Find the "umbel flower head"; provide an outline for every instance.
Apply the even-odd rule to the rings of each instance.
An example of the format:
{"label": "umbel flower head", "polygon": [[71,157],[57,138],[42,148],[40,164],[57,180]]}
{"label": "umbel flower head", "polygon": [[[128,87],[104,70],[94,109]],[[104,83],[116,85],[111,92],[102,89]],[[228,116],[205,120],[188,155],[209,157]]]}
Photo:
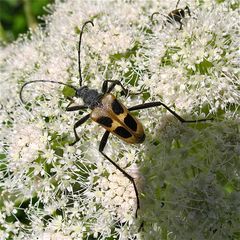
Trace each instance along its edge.
{"label": "umbel flower head", "polygon": [[[239,15],[239,3],[233,0],[219,3],[211,1],[180,1],[178,8],[183,8],[188,4],[192,15],[184,17],[181,31],[177,22],[166,23],[166,15],[176,8],[176,1],[59,1],[47,8],[49,15],[45,17],[46,27],[29,33],[10,45],[1,48],[0,129],[0,190],[0,239],[60,239],[64,240],[83,239],[197,239],[239,239],[240,212],[239,117],[240,88],[239,73]],[[75,146],[68,146],[74,140],[73,125],[84,113],[70,113],[65,111],[72,93],[69,89],[60,85],[48,83],[31,84],[24,89],[23,97],[27,104],[22,104],[19,99],[20,88],[27,81],[45,79],[71,84],[77,87],[79,82],[77,58],[78,42],[81,27],[88,20],[94,21],[94,27],[88,26],[84,33],[81,53],[82,73],[85,85],[100,90],[104,79],[118,79],[131,93],[141,93],[127,98],[121,96],[121,88],[116,88],[115,94],[128,107],[151,101],[162,101],[187,120],[214,117],[214,121],[189,124],[180,123],[163,108],[150,108],[135,113],[145,127],[146,139],[142,145],[127,145],[114,136],[110,137],[104,152],[136,180],[140,197],[140,208],[136,220],[136,196],[131,182],[97,151],[104,131],[100,126],[89,121],[77,129],[80,140]],[[151,20],[153,12],[160,12]],[[80,105],[82,100],[74,99]]]}

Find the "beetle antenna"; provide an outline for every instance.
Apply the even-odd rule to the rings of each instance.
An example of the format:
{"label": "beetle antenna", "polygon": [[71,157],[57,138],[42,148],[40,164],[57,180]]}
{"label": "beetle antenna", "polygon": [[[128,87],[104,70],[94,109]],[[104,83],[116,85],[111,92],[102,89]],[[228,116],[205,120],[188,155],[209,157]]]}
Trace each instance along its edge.
{"label": "beetle antenna", "polygon": [[25,103],[22,97],[22,93],[24,88],[29,84],[41,82],[46,82],[58,84],[66,86],[71,88],[75,90],[75,91],[79,90],[77,88],[69,84],[62,83],[62,82],[47,80],[32,80],[34,81],[29,81],[23,84],[20,90],[19,97],[20,95],[20,99],[23,104],[25,104]]}
{"label": "beetle antenna", "polygon": [[180,1],[181,0],[179,0],[178,1],[176,5],[176,10]]}
{"label": "beetle antenna", "polygon": [[168,16],[163,14],[159,12],[154,12],[151,16],[150,18],[152,22],[154,22],[154,18],[153,20],[154,15],[156,15],[160,14],[161,16],[168,17]]}
{"label": "beetle antenna", "polygon": [[154,15],[160,14],[160,12],[154,12],[151,16],[150,18],[153,23],[153,19]]}
{"label": "beetle antenna", "polygon": [[82,80],[83,82],[81,71],[81,67],[80,52],[82,40],[83,31],[85,27],[88,23],[91,23],[92,26],[94,26],[94,23],[92,21],[88,21],[84,23],[81,30],[79,38],[78,53],[78,60],[79,76],[79,84],[81,88],[82,84]]}

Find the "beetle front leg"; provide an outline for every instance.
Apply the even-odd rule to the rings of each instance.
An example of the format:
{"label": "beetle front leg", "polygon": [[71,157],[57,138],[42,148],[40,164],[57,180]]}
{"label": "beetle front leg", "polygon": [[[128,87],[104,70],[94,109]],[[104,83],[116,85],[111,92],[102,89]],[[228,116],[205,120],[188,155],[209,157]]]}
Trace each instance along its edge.
{"label": "beetle front leg", "polygon": [[178,0],[175,8],[177,9],[179,4],[180,0]]}
{"label": "beetle front leg", "polygon": [[74,125],[74,129],[75,141],[72,143],[68,145],[72,146],[77,143],[80,139],[80,138],[77,133],[76,130],[79,126],[88,120],[90,116],[90,114],[88,114],[82,118],[75,123]]}
{"label": "beetle front leg", "polygon": [[150,19],[153,24],[154,24],[154,15],[160,14],[160,12],[155,12],[151,15]]}
{"label": "beetle front leg", "polygon": [[[102,92],[103,94],[108,93],[109,93],[114,89],[116,85],[119,85],[122,89],[124,93],[125,96],[129,95],[128,94],[128,90],[124,88],[124,87],[120,81],[118,80],[105,80],[103,83],[102,88]],[[111,87],[108,87],[108,83],[113,83],[109,86]]]}
{"label": "beetle front leg", "polygon": [[68,97],[68,98],[70,101],[66,108],[66,111],[75,111],[85,109],[89,108],[83,105],[79,105],[71,106],[74,102],[74,100],[72,98]]}
{"label": "beetle front leg", "polygon": [[191,17],[191,12],[189,7],[187,6],[184,8],[186,9],[189,16]]}
{"label": "beetle front leg", "polygon": [[66,111],[76,111],[81,110],[89,108],[87,107],[82,105],[78,105],[76,106],[70,106],[72,107],[68,106],[66,107]]}
{"label": "beetle front leg", "polygon": [[136,219],[137,217],[137,213],[140,206],[139,196],[136,184],[133,177],[131,176],[125,171],[120,167],[111,159],[106,155],[103,151],[106,145],[110,132],[108,131],[106,131],[103,136],[100,143],[99,148],[100,153],[111,163],[126,177],[129,179],[129,180],[133,185],[136,196],[137,203],[137,207],[135,215]]}
{"label": "beetle front leg", "polygon": [[[102,88],[102,92],[103,94],[108,93],[109,93],[113,90],[116,85],[117,85],[121,86],[122,90],[123,93],[126,97],[131,95],[132,96],[138,95],[143,93],[143,90],[142,92],[134,93],[129,93],[130,91],[128,89],[124,88],[124,87],[120,81],[118,80],[105,80],[103,83]],[[112,82],[112,83],[109,87],[108,89],[108,82]]]}

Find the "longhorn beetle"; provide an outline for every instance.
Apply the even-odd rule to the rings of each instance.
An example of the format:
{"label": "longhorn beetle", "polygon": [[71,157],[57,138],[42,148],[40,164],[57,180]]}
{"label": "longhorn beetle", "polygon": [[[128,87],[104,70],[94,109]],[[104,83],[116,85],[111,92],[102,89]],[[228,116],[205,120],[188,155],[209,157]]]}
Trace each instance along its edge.
{"label": "longhorn beetle", "polygon": [[[187,5],[184,9],[180,8],[177,8],[180,1],[181,0],[178,0],[178,1],[175,8],[177,9],[171,11],[167,16],[163,15],[166,17],[166,21],[164,21],[164,25],[166,25],[166,22],[173,24],[174,22],[178,22],[180,25],[179,31],[180,30],[182,30],[182,25],[183,25],[182,21],[185,17],[186,12],[191,18],[191,14],[190,9]],[[158,12],[154,12],[151,16],[151,20],[153,23],[153,19],[154,15],[159,14],[161,14]]]}
{"label": "longhorn beetle", "polygon": [[138,190],[133,177],[131,176],[108,156],[103,151],[106,145],[110,132],[128,144],[141,144],[145,139],[145,135],[143,127],[140,121],[129,112],[137,110],[145,109],[153,107],[162,106],[166,108],[171,113],[182,123],[186,122],[190,123],[209,120],[210,119],[190,120],[185,120],[163,103],[159,101],[155,102],[150,102],[141,104],[128,108],[125,106],[111,93],[115,86],[119,85],[122,89],[126,97],[128,92],[119,80],[104,80],[102,86],[101,92],[100,93],[96,90],[82,84],[83,81],[81,67],[81,59],[80,54],[83,31],[87,24],[94,26],[93,21],[88,21],[83,24],[79,37],[78,54],[79,88],[71,85],[56,81],[46,80],[37,80],[29,81],[23,84],[20,90],[20,100],[24,103],[22,96],[23,89],[29,84],[39,82],[60,84],[71,88],[75,90],[75,97],[83,100],[84,105],[71,106],[73,102],[72,98],[65,111],[76,111],[90,108],[91,112],[83,117],[74,124],[74,129],[75,141],[70,144],[71,146],[77,143],[80,139],[77,133],[76,129],[90,118],[106,129],[106,130],[100,142],[99,149],[100,153],[112,164],[126,177],[128,178],[133,185],[136,196],[136,200],[137,204],[135,216],[137,217],[137,212],[140,206]]}

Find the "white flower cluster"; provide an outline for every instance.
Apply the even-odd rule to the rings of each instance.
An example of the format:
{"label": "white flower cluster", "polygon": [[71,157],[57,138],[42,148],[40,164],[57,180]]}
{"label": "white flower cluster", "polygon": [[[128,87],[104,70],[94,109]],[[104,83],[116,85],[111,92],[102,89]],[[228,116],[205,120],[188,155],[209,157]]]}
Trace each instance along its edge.
{"label": "white flower cluster", "polygon": [[[39,239],[43,240],[58,239],[64,240],[81,239],[236,239],[239,235],[239,178],[240,170],[239,161],[240,145],[238,120],[240,96],[239,65],[239,1],[180,1],[178,8],[190,7],[191,15],[186,14],[181,31],[178,22],[167,23],[166,15],[176,8],[176,1],[82,1],[58,1],[47,8],[49,15],[45,17],[46,27],[24,36],[12,44],[1,48],[0,55],[1,84],[0,97],[0,239]],[[94,21],[94,27],[88,25],[83,34],[81,57],[83,84],[100,91],[104,79],[118,79],[132,93],[139,93],[127,98],[120,96],[121,89],[116,87],[116,95],[128,107],[151,101],[162,101],[186,119],[193,119],[213,117],[215,121],[192,124],[181,124],[171,116],[162,116],[167,110],[159,107],[140,111],[138,116],[144,126],[147,137],[143,145],[127,145],[115,137],[110,137],[104,152],[115,162],[135,179],[140,197],[140,209],[135,219],[136,197],[133,186],[129,180],[99,153],[98,149],[104,130],[98,125],[88,121],[76,130],[81,138],[75,146],[68,146],[74,140],[73,125],[85,113],[65,112],[68,103],[66,89],[59,85],[48,83],[37,83],[29,85],[23,90],[24,105],[19,101],[19,90],[26,81],[42,79],[57,81],[78,86],[78,71],[77,56],[79,33],[82,26],[88,20]],[[151,18],[153,12],[160,12]]]}

